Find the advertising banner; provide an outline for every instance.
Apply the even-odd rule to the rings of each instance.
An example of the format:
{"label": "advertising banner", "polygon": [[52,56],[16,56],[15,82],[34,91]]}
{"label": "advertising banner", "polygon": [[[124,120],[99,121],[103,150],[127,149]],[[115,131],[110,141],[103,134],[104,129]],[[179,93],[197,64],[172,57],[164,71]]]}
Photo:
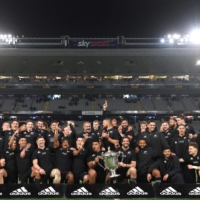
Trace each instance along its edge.
{"label": "advertising banner", "polygon": [[155,184],[154,187],[156,195],[156,197],[161,198],[183,198],[187,196],[187,189],[188,185],[184,184]]}
{"label": "advertising banner", "polygon": [[75,38],[76,39],[70,38],[69,41],[69,47],[72,48],[117,48],[118,46],[118,41],[117,37],[116,39],[87,39],[79,38],[81,39]]}
{"label": "advertising banner", "polygon": [[100,184],[92,185],[84,184],[78,185],[72,184],[74,185],[67,185],[66,188],[66,197],[71,198],[121,198],[142,198],[140,197],[150,198],[155,197],[155,194],[153,188],[151,184]]}
{"label": "advertising banner", "polygon": [[65,189],[65,185],[63,184],[11,184],[9,185],[0,185],[0,198],[41,198],[45,198],[49,197],[53,198],[64,197]]}

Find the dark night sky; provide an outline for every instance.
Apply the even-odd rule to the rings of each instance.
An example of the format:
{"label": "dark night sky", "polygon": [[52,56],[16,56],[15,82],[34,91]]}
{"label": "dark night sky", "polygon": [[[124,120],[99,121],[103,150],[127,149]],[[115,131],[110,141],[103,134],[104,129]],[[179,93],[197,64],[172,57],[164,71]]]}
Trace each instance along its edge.
{"label": "dark night sky", "polygon": [[192,29],[199,26],[200,28],[200,0],[100,0],[20,0],[0,0],[0,33],[11,33],[19,36],[23,35],[26,37],[59,37],[62,35],[68,35],[72,37],[114,37],[123,35],[129,37],[161,37],[170,32],[176,32],[186,34]]}

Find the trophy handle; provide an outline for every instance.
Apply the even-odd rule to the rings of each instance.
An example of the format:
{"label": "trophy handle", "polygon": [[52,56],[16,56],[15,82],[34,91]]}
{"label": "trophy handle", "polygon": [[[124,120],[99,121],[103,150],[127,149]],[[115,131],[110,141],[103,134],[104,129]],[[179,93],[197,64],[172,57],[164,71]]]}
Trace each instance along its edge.
{"label": "trophy handle", "polygon": [[[106,167],[102,166],[98,161],[99,166],[101,166],[105,171],[106,169]],[[98,156],[98,158],[104,160],[103,157],[104,156]]]}
{"label": "trophy handle", "polygon": [[103,157],[102,156],[98,156],[98,158],[103,160]]}
{"label": "trophy handle", "polygon": [[123,157],[124,153],[120,151],[118,153],[118,158],[121,154],[122,155],[122,159],[121,162],[123,162],[124,156]]}

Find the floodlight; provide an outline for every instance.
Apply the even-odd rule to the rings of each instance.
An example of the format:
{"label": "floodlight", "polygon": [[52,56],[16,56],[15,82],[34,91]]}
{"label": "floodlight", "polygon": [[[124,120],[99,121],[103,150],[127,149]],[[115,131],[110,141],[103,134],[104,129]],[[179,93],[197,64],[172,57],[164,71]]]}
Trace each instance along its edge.
{"label": "floodlight", "polygon": [[180,37],[180,35],[176,34],[174,34],[173,37],[173,39],[179,39]]}
{"label": "floodlight", "polygon": [[196,44],[200,44],[200,29],[195,29],[197,30],[193,30],[190,35],[190,40],[191,42]]}
{"label": "floodlight", "polygon": [[171,37],[171,35],[169,33],[167,37],[170,39]]}
{"label": "floodlight", "polygon": [[161,43],[165,43],[165,39],[162,38],[161,41]]}
{"label": "floodlight", "polygon": [[197,60],[196,65],[196,66],[200,66],[200,60]]}
{"label": "floodlight", "polygon": [[173,44],[174,42],[174,40],[173,39],[169,39],[169,43]]}

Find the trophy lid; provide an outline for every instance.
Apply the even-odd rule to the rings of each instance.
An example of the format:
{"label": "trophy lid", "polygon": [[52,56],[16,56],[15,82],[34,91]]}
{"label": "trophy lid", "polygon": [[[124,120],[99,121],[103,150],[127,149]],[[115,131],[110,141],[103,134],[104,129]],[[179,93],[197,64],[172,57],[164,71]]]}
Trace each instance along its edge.
{"label": "trophy lid", "polygon": [[110,147],[108,147],[108,151],[104,153],[105,158],[106,157],[113,156],[117,156],[118,154],[118,153],[110,150]]}

